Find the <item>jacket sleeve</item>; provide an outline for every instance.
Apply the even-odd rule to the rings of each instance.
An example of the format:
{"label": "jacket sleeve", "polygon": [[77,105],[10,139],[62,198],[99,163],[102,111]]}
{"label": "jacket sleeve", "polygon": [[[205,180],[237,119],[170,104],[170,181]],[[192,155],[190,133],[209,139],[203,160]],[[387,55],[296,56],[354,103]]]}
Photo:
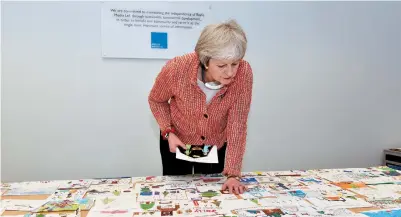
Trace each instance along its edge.
{"label": "jacket sleeve", "polygon": [[250,109],[252,97],[253,79],[252,69],[248,63],[245,66],[246,73],[243,79],[245,79],[243,88],[241,87],[243,91],[229,111],[228,117],[227,130],[227,144],[225,162],[225,167],[223,173],[225,175],[233,175],[240,176],[242,167],[243,159],[245,151],[247,132],[247,124],[248,116]]}
{"label": "jacket sleeve", "polygon": [[153,114],[161,130],[162,131],[171,126],[171,120],[169,100],[173,97],[172,85],[174,85],[174,75],[176,70],[175,63],[175,59],[171,59],[164,65],[157,77],[148,97],[148,101],[150,106],[151,111]]}

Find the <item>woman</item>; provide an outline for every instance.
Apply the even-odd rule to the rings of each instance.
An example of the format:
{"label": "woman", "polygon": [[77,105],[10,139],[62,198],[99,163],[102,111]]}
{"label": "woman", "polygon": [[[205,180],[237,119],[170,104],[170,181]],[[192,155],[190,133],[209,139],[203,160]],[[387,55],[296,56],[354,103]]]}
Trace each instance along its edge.
{"label": "woman", "polygon": [[[208,25],[203,29],[195,48],[195,52],[176,57],[166,63],[157,77],[149,96],[150,108],[160,128],[160,146],[163,168],[163,175],[172,175],[201,174],[210,174],[223,173],[227,178],[222,190],[227,190],[231,193],[242,193],[246,188],[239,180],[241,174],[242,162],[245,149],[248,113],[250,109],[253,83],[253,74],[249,63],[243,60],[247,46],[247,38],[241,27],[233,20],[219,24]],[[219,164],[194,163],[177,159],[175,153],[177,147],[185,150],[188,144],[193,146],[212,145],[218,148]]]}

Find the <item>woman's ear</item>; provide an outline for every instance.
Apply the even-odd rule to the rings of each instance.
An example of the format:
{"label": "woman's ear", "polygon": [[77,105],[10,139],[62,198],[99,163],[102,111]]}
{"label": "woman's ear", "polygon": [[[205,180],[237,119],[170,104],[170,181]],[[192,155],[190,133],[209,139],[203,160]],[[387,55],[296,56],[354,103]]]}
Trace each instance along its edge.
{"label": "woman's ear", "polygon": [[204,67],[207,71],[209,63],[210,62],[210,58],[208,58],[205,63],[204,66]]}

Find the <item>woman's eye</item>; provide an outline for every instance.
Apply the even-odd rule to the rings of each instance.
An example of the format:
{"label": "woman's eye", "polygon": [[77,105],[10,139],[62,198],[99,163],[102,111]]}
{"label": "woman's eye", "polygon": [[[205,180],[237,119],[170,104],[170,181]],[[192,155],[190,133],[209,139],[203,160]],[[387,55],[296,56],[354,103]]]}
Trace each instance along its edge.
{"label": "woman's eye", "polygon": [[224,67],[224,65],[220,65],[217,67],[222,68]]}

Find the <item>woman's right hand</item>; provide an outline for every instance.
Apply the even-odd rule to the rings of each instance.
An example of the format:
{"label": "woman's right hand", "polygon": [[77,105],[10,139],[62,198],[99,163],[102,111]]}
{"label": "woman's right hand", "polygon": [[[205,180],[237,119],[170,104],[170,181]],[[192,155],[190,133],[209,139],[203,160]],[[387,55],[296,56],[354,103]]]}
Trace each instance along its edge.
{"label": "woman's right hand", "polygon": [[175,153],[176,151],[176,147],[182,147],[185,151],[186,147],[185,144],[183,144],[179,138],[173,133],[170,133],[168,139],[169,146],[170,150],[171,153]]}

